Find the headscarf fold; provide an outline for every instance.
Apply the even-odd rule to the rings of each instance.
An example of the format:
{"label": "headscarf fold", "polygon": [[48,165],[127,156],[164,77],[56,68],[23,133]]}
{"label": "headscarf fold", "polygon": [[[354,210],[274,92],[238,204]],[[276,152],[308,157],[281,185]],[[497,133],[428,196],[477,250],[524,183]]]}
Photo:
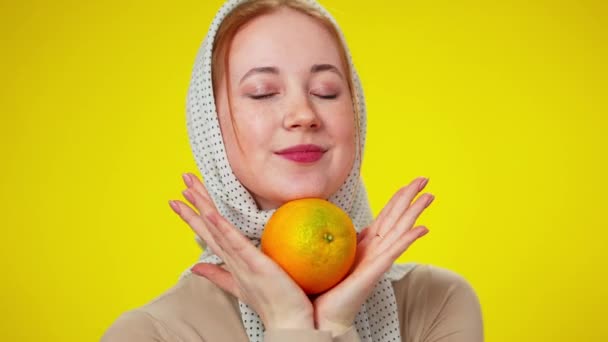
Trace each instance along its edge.
{"label": "headscarf fold", "polygon": [[[268,210],[259,209],[253,197],[236,177],[229,164],[222,137],[215,104],[212,81],[212,50],[216,32],[224,18],[238,5],[248,0],[228,0],[216,13],[208,32],[197,53],[188,91],[186,104],[187,120],[187,130],[191,147],[206,188],[220,213],[224,217],[240,230],[255,246],[259,248],[261,234],[267,221],[276,209]],[[358,233],[373,222],[373,217],[364,185],[360,173],[366,134],[366,112],[363,91],[343,34],[333,17],[319,4],[314,0],[302,0],[313,5],[331,21],[336,28],[346,52],[355,88],[353,92],[354,105],[358,107],[359,121],[357,139],[356,157],[351,171],[337,192],[331,195],[327,200],[343,209],[351,218]],[[371,295],[361,307],[355,319],[355,326],[362,341],[401,341],[396,302],[391,282],[400,279],[416,265],[412,263],[407,264],[394,264],[377,283]],[[258,314],[246,304],[238,301],[244,327],[251,341],[262,341],[264,328]],[[201,262],[219,264],[224,262],[196,235],[195,240],[204,250],[196,264]],[[180,278],[191,272],[190,267],[182,273]]]}

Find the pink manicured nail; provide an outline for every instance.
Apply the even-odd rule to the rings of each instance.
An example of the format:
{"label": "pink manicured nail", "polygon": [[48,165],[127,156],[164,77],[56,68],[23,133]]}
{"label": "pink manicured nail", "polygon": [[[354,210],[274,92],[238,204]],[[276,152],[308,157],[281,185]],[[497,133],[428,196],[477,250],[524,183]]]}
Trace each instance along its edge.
{"label": "pink manicured nail", "polygon": [[187,188],[186,190],[182,191],[182,193],[187,200],[194,204],[194,198],[193,196]]}
{"label": "pink manicured nail", "polygon": [[433,201],[435,198],[432,194],[430,200],[428,200],[427,205],[426,203],[425,208],[429,206]]}
{"label": "pink manicured nail", "polygon": [[172,200],[169,200],[169,204],[174,211],[179,214],[180,212],[178,204]]}
{"label": "pink manicured nail", "polygon": [[429,180],[428,178],[424,178],[424,180],[420,183],[419,187],[419,191],[420,191],[425,187]]}
{"label": "pink manicured nail", "polygon": [[182,176],[185,184],[189,187],[193,186],[192,185],[192,180],[188,174],[186,173],[185,172]]}

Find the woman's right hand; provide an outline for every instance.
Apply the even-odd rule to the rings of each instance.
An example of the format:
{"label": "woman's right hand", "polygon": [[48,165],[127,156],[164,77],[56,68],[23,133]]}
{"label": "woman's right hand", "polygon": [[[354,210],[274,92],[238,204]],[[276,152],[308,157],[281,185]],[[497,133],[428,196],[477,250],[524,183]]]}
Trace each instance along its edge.
{"label": "woman's right hand", "polygon": [[267,329],[314,329],[313,310],[312,304],[306,295],[281,267],[258,249],[227,220],[220,215],[204,186],[193,173],[184,174],[184,181],[188,187],[183,193],[187,200],[198,209],[198,213],[181,201],[171,201],[171,207],[194,231],[226,264],[227,270],[217,265],[205,263],[198,263],[190,271],[208,279],[216,285],[251,306],[259,315]]}

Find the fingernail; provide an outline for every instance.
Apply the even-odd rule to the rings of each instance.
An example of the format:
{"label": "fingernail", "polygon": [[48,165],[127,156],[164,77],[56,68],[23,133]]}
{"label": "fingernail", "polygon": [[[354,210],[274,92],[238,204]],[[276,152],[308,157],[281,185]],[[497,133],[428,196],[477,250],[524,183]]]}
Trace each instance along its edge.
{"label": "fingernail", "polygon": [[420,183],[419,187],[419,191],[420,191],[425,187],[429,180],[429,178],[424,178],[422,182]]}
{"label": "fingernail", "polygon": [[184,183],[189,187],[193,186],[192,185],[192,181],[190,177],[187,173],[183,173],[182,178],[183,176]]}
{"label": "fingernail", "polygon": [[429,230],[425,228],[425,230],[418,236],[421,237],[425,235],[429,232]]}
{"label": "fingernail", "polygon": [[174,211],[179,214],[180,212],[178,204],[172,200],[169,200],[169,204]]}
{"label": "fingernail", "polygon": [[426,203],[425,208],[429,206],[433,201],[435,198],[432,194],[430,200],[428,200],[427,205]]}
{"label": "fingernail", "polygon": [[182,193],[186,199],[192,203],[194,203],[194,199],[192,195],[188,189],[187,189],[183,191],[182,192]]}

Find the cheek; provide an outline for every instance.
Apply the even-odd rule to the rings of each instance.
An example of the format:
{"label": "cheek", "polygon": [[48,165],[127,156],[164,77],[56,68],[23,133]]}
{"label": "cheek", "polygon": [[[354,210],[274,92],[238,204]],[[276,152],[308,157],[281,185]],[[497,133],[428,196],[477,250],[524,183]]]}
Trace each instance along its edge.
{"label": "cheek", "polygon": [[226,151],[229,155],[235,153],[232,151],[238,151],[238,143],[235,134],[234,128],[232,124],[232,120],[229,114],[224,114],[222,113],[218,115],[218,120],[219,120],[222,137]]}
{"label": "cheek", "polygon": [[354,115],[355,115],[350,106],[346,108],[343,107],[337,108],[333,111],[332,115],[328,116],[328,121],[327,121],[330,133],[337,141],[344,143],[349,143],[354,146],[356,133],[356,124],[354,120]]}
{"label": "cheek", "polygon": [[239,108],[237,112],[235,109],[235,116],[234,118],[237,124],[237,133],[243,150],[247,153],[255,154],[259,153],[262,148],[267,149],[270,141],[274,133],[272,120],[270,120],[271,116],[258,110],[253,109]]}

